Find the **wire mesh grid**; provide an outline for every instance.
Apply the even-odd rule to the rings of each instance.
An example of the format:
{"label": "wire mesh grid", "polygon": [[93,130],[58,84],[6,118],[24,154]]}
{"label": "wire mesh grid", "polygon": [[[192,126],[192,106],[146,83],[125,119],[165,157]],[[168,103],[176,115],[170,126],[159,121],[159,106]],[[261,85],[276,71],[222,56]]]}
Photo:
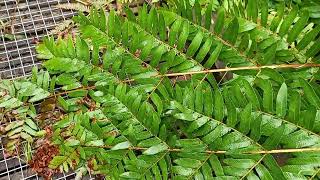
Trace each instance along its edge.
{"label": "wire mesh grid", "polygon": [[[36,59],[35,46],[37,41],[42,38],[49,35],[51,30],[55,28],[60,23],[74,16],[76,12],[61,9],[55,6],[70,2],[67,0],[0,0],[0,79],[12,79],[29,75],[33,66],[40,65],[40,61]],[[5,151],[1,142],[0,153],[0,180],[37,179],[43,179],[30,169],[25,161],[25,156],[22,154],[12,157],[6,157]],[[55,176],[54,179],[60,180],[74,179],[75,173],[62,174]],[[84,179],[92,179],[91,175],[90,175]],[[0,137],[0,142],[5,139]]]}
{"label": "wire mesh grid", "polygon": [[13,0],[3,0],[0,3],[0,7],[1,23],[3,27],[0,31],[1,38],[0,41],[1,44],[0,49],[0,78],[13,78],[28,75],[33,65],[39,65],[40,63],[35,57],[34,45],[37,40],[49,34],[51,29],[53,29],[61,21],[68,19],[74,15],[74,12],[70,11],[66,11],[55,7],[56,5],[69,2],[66,0]]}

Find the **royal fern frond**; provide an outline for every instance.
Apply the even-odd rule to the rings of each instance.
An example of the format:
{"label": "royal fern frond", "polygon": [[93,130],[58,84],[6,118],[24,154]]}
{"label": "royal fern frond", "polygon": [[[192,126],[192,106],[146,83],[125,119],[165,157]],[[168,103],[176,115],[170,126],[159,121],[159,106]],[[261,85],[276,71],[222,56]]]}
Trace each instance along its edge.
{"label": "royal fern frond", "polygon": [[34,68],[32,77],[28,79],[20,79],[13,82],[8,80],[2,80],[0,83],[0,106],[2,115],[1,122],[3,129],[1,133],[4,137],[6,144],[5,143],[7,154],[14,154],[18,144],[22,144],[22,140],[26,140],[30,143],[34,142],[33,138],[40,138],[46,134],[45,130],[41,130],[36,123],[36,110],[32,103],[42,100],[48,97],[51,94],[48,92],[50,89],[50,77],[48,72],[42,70],[38,72],[37,68]]}
{"label": "royal fern frond", "polygon": [[[181,0],[169,2],[167,7],[151,7],[143,5],[136,16],[130,9],[125,8],[125,15],[111,11],[107,17],[103,10],[92,8],[88,16],[80,13],[74,19],[80,31],[76,38],[57,39],[49,38],[37,47],[38,58],[44,59],[43,66],[47,71],[34,72],[28,83],[47,92],[45,97],[37,98],[34,102],[44,99],[54,99],[61,114],[52,125],[53,135],[49,130],[47,140],[59,147],[59,154],[48,164],[49,168],[65,171],[85,168],[93,173],[102,174],[111,179],[296,179],[317,178],[320,166],[319,159],[320,129],[319,112],[320,104],[318,78],[318,56],[317,39],[319,28],[308,24],[308,16],[297,8],[287,10],[280,5],[275,16],[270,12],[275,11],[264,1],[225,1],[219,8],[215,0],[208,4],[196,1],[192,4],[188,1]],[[19,98],[13,90],[18,87],[12,86],[4,88],[13,98],[20,99],[18,105],[4,107],[6,112],[21,106],[28,106],[29,97]],[[271,155],[277,152],[291,152],[283,166],[278,161],[278,157]],[[214,72],[227,72],[233,75],[229,80],[216,76]],[[227,68],[219,70],[219,63],[223,63]],[[37,110],[32,113],[41,116],[41,111]],[[10,81],[3,81],[8,84],[15,84]],[[9,103],[5,98],[2,103]]]}

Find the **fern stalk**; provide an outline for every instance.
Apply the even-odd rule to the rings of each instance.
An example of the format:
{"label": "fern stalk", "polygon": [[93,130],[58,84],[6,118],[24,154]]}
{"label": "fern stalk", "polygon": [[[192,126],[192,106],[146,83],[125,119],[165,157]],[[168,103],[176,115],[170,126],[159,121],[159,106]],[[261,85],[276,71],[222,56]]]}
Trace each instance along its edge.
{"label": "fern stalk", "polygon": [[[319,152],[320,150],[320,148],[316,148],[316,147],[314,148],[307,148],[289,149],[282,149],[266,150],[252,151],[248,151],[238,152],[241,154],[276,154],[287,153],[291,153],[310,152]],[[222,154],[231,153],[228,151],[214,151],[206,150],[205,153],[210,154]],[[126,149],[130,150],[139,151],[144,151],[148,149],[149,148],[140,147],[136,147],[132,146]],[[175,153],[179,152],[183,152],[185,150],[181,149],[174,148],[170,148],[166,150],[169,152]],[[115,146],[84,146],[87,147],[91,147],[100,148],[111,149]]]}

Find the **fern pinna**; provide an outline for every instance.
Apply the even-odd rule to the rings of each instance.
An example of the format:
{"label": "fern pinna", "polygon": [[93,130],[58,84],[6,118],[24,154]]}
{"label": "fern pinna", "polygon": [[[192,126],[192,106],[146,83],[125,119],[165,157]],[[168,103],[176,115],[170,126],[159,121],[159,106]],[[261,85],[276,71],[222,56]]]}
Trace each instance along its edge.
{"label": "fern pinna", "polygon": [[[309,14],[298,7],[287,8],[284,3],[277,3],[275,11],[267,1],[250,0],[246,1],[225,1],[220,6],[217,1],[201,4],[197,1],[192,4],[184,0],[176,0],[159,7],[144,4],[136,15],[128,7],[122,12],[110,11],[107,16],[104,10],[92,8],[89,15],[80,14],[74,18],[80,32],[74,37],[58,38],[57,42],[52,38],[45,39],[37,46],[38,58],[43,59],[43,70],[34,69],[31,78],[12,81],[5,80],[0,83],[1,94],[0,105],[4,120],[13,120],[12,124],[6,121],[2,130],[8,141],[6,145],[9,153],[14,153],[16,148],[20,150],[15,144],[23,144],[23,140],[27,141],[26,151],[30,158],[36,159],[42,148],[41,142],[49,142],[54,149],[45,168],[49,173],[76,170],[79,177],[87,172],[102,175],[109,179],[296,179],[319,179],[320,163],[320,128],[319,47],[319,26],[309,22]],[[37,171],[36,162],[32,161],[31,166]],[[35,147],[32,157],[30,147]]]}

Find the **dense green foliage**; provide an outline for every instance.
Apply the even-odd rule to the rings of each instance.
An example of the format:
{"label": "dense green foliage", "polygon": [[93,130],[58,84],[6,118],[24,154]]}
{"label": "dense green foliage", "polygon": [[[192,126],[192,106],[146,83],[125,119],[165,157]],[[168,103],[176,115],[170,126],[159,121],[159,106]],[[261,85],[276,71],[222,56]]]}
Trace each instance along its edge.
{"label": "dense green foliage", "polygon": [[[136,15],[127,7],[124,14],[112,11],[106,16],[104,11],[93,8],[88,16],[81,13],[74,19],[78,26],[79,34],[75,37],[60,38],[56,41],[52,38],[44,39],[43,43],[37,46],[38,58],[43,59],[44,70],[33,69],[32,76],[26,79],[11,81],[3,79],[0,83],[0,105],[4,118],[15,122],[2,122],[8,125],[2,130],[8,139],[6,146],[8,152],[13,152],[22,139],[27,140],[29,146],[43,138],[60,148],[58,153],[47,166],[62,171],[87,169],[95,174],[102,174],[109,179],[294,179],[319,178],[320,162],[320,94],[319,81],[320,41],[319,37],[320,27],[309,22],[310,13],[299,6],[287,8],[286,3],[276,3],[277,10],[275,15],[274,4],[263,0],[231,1],[203,3],[178,0],[169,2],[167,6],[151,7],[145,4]],[[286,155],[284,162],[270,153],[288,149],[293,151]],[[40,102],[40,109],[35,107],[34,102]],[[207,69],[217,69],[214,74]]]}

